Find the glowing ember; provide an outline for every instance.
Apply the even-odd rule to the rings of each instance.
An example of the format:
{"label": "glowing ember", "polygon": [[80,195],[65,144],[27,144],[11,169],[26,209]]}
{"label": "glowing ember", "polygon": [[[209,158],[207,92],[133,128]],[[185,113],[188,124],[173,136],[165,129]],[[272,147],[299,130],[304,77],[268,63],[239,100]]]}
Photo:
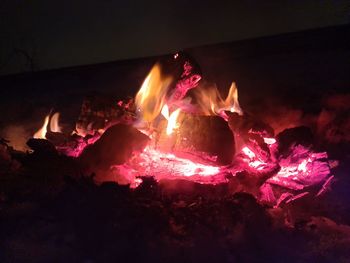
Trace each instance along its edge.
{"label": "glowing ember", "polygon": [[256,170],[257,171],[261,171],[270,167],[270,164],[265,162],[257,157],[257,155],[248,147],[246,146],[242,148],[242,152],[247,158],[243,158],[244,162],[248,164],[248,166]]}
{"label": "glowing ember", "polygon": [[329,176],[330,172],[330,168],[328,162],[322,161],[328,158],[327,153],[315,153],[304,147],[299,145],[294,147],[293,151],[290,156],[280,161],[281,168],[279,172],[268,180],[269,183],[278,185],[292,189],[298,190],[302,189],[307,186],[314,185],[318,184],[326,180]]}
{"label": "glowing ember", "polygon": [[[217,166],[205,165],[200,163],[196,163],[188,159],[180,158],[172,154],[168,153],[164,153],[151,148],[152,147],[146,147],[142,155],[140,156],[144,157],[145,162],[140,165],[145,167],[149,167],[153,166],[157,163],[162,164],[165,160],[169,161],[170,165],[165,165],[164,167],[169,170],[170,173],[181,174],[188,177],[196,175],[203,176],[210,176],[218,174],[220,172],[220,168]],[[149,160],[152,163],[148,163]]]}
{"label": "glowing ember", "polygon": [[269,145],[275,144],[276,143],[276,139],[274,138],[263,138],[265,143]]}
{"label": "glowing ember", "polygon": [[256,156],[254,152],[247,147],[243,147],[245,148],[242,148],[243,153],[244,153],[251,159],[255,158],[255,156]]}
{"label": "glowing ember", "polygon": [[154,176],[156,180],[167,179],[177,179],[184,178],[201,183],[210,183],[215,184],[227,181],[225,175],[229,172],[226,167],[222,167],[195,161],[185,158],[179,157],[172,153],[166,153],[158,150],[148,145],[142,152],[133,156],[126,164],[115,166],[113,168],[123,175],[127,174],[131,184],[135,183],[135,178],[146,175],[150,176]]}

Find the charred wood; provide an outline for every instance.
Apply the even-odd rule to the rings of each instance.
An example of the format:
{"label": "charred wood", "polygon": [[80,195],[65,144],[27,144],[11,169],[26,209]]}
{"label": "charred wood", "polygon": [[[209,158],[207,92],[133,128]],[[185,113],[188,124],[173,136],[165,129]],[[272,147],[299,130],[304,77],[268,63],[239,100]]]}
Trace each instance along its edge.
{"label": "charred wood", "polygon": [[244,138],[247,140],[251,133],[252,134],[258,134],[263,137],[272,137],[274,136],[274,132],[273,128],[269,125],[247,113],[243,114],[245,115],[240,115],[237,113],[226,112],[229,118],[228,119],[229,126],[234,133],[239,134]]}
{"label": "charred wood", "polygon": [[49,141],[45,139],[36,139],[32,138],[27,141],[27,145],[33,150],[37,153],[48,154],[57,154],[57,151],[54,145]]}
{"label": "charred wood", "polygon": [[248,114],[242,115],[242,116],[236,113],[226,112],[228,116],[228,125],[232,131],[241,142],[242,146],[244,145],[249,147],[254,150],[254,152],[260,160],[266,162],[270,160],[271,156],[270,149],[264,140],[265,136],[269,138],[274,136],[274,130],[267,124],[259,120]]}
{"label": "charred wood", "polygon": [[308,147],[312,147],[314,138],[311,129],[305,126],[301,126],[299,127],[298,127],[287,129],[278,134],[276,137],[278,144],[278,152],[280,156],[284,157],[290,154],[290,152],[292,149],[294,145],[300,145]]}
{"label": "charred wood", "polygon": [[62,146],[69,145],[69,142],[73,140],[74,140],[74,136],[73,136],[58,132],[47,131],[46,135],[44,136],[55,146]]}
{"label": "charred wood", "polygon": [[125,124],[116,124],[108,129],[94,144],[87,146],[79,157],[79,161],[86,170],[92,172],[96,170],[102,170],[109,169],[111,165],[121,164],[128,160],[135,150],[142,150],[146,145],[149,139],[148,137],[133,127]]}
{"label": "charred wood", "polygon": [[76,126],[77,131],[88,134],[92,134],[99,129],[103,129],[115,122],[122,120],[126,121],[131,120],[135,117],[134,113],[135,111],[133,101],[132,99],[128,99],[124,101],[117,101],[109,96],[96,95],[94,96],[90,96],[85,98],[82,104],[81,111],[77,121]]}
{"label": "charred wood", "polygon": [[233,135],[226,121],[224,121],[221,117],[215,116],[201,116],[189,114],[185,114],[179,124],[179,128],[177,132],[170,136],[166,134],[164,124],[160,129],[160,137],[158,142],[158,146],[176,152],[181,153],[191,152],[203,157],[206,156],[211,160],[216,159],[217,163],[225,165],[229,164],[232,162],[235,151],[235,143]]}

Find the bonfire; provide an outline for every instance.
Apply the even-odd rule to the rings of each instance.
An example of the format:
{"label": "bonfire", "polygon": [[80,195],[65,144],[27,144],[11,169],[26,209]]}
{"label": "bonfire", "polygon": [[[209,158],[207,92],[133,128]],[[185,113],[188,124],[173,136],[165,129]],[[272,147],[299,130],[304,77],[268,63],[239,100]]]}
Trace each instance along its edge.
{"label": "bonfire", "polygon": [[180,65],[180,72],[169,72],[169,65],[161,61],[153,66],[134,98],[116,101],[103,110],[93,111],[93,101],[87,100],[83,103],[81,114],[74,131],[63,133],[59,123],[59,113],[51,113],[46,117],[42,126],[28,143],[34,150],[38,148],[38,144],[48,146],[61,154],[75,158],[85,174],[94,174],[95,183],[110,181],[128,185],[132,188],[138,187],[142,182],[144,177],[152,177],[157,181],[187,180],[202,184],[222,185],[227,184],[234,186],[234,192],[246,192],[255,196],[260,203],[275,207],[288,203],[305,196],[318,196],[327,190],[333,177],[326,152],[314,152],[311,141],[306,140],[309,130],[305,126],[288,129],[276,134],[270,125],[258,119],[240,107],[238,99],[238,90],[234,81],[229,89],[226,97],[222,96],[214,84],[207,83],[192,60],[176,54],[170,63]]}

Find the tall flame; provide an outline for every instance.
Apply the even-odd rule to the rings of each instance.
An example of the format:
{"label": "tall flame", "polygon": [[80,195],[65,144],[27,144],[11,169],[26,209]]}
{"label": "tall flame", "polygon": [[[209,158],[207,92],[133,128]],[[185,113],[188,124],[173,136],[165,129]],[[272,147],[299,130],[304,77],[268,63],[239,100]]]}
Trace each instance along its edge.
{"label": "tall flame", "polygon": [[236,85],[235,82],[232,82],[229,92],[226,99],[225,100],[224,104],[225,108],[226,111],[229,107],[229,109],[231,112],[235,112],[239,114],[239,115],[243,115],[243,112],[239,104],[238,97],[238,90]]}
{"label": "tall flame", "polygon": [[136,96],[135,101],[137,107],[141,114],[143,120],[149,122],[153,121],[160,113],[165,101],[165,97],[172,79],[171,77],[162,76],[160,65],[156,63],[153,67],[147,76],[142,85]]}
{"label": "tall flame", "polygon": [[54,114],[53,114],[50,119],[50,114],[45,117],[44,122],[42,126],[33,136],[33,138],[38,139],[46,139],[46,135],[48,126],[50,127],[50,131],[55,132],[61,132],[61,128],[59,125],[59,114],[58,112]]}
{"label": "tall flame", "polygon": [[229,92],[225,100],[221,96],[218,90],[215,86],[208,89],[197,89],[195,93],[196,98],[200,107],[204,114],[209,115],[223,115],[223,111],[229,111],[238,113],[240,115],[244,114],[240,106],[238,100],[238,90],[235,83],[233,82],[230,87]]}
{"label": "tall flame", "polygon": [[163,107],[161,112],[162,114],[168,122],[167,124],[166,133],[167,135],[171,135],[173,133],[174,129],[178,128],[178,126],[177,119],[181,111],[181,109],[179,108],[174,111],[170,114],[169,113],[169,109],[166,103]]}
{"label": "tall flame", "polygon": [[60,114],[57,112],[54,114],[53,114],[50,120],[50,130],[53,132],[58,132],[58,133],[62,132],[61,129],[61,127],[59,125],[59,118]]}
{"label": "tall flame", "polygon": [[33,135],[33,138],[38,139],[44,139],[46,138],[47,128],[47,127],[49,123],[49,115],[47,115],[44,120],[43,126]]}

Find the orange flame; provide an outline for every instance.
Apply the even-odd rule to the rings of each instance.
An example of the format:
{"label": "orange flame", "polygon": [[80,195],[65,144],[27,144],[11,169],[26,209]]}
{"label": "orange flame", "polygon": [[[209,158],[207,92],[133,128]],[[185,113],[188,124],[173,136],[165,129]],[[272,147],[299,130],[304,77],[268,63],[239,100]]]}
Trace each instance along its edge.
{"label": "orange flame", "polygon": [[172,79],[173,78],[162,76],[160,65],[156,63],[153,67],[147,76],[142,85],[136,96],[135,101],[137,107],[141,114],[143,120],[149,122],[153,121],[160,113],[165,101],[165,97]]}
{"label": "orange flame", "polygon": [[54,113],[50,119],[50,114],[45,117],[43,125],[33,136],[33,138],[38,139],[46,139],[47,127],[50,126],[50,131],[55,132],[61,132],[61,128],[59,125],[59,113]]}
{"label": "orange flame", "polygon": [[195,95],[197,99],[199,105],[204,114],[209,115],[221,115],[225,111],[237,112],[240,116],[244,113],[240,107],[238,100],[238,90],[234,81],[231,85],[229,92],[225,100],[221,96],[217,88],[216,87],[212,87],[208,89],[196,89]]}
{"label": "orange flame", "polygon": [[[168,122],[166,130],[166,135],[171,135],[178,126],[178,120],[182,107],[177,104],[176,110],[170,112],[170,108],[172,108],[176,105],[170,105],[166,104],[166,96],[173,78],[163,75],[159,64],[155,64],[148,74],[135,97],[135,103],[140,116],[141,123],[137,123],[138,129],[146,134],[153,121],[161,114],[163,115]],[[226,119],[227,118],[226,111],[236,112],[241,115],[243,114],[238,101],[238,91],[235,83],[232,83],[226,99],[222,98],[217,88],[205,89],[200,88],[195,90],[196,101],[202,113],[206,115],[219,115]]]}
{"label": "orange flame", "polygon": [[166,133],[167,135],[171,135],[176,128],[178,128],[178,126],[177,119],[181,111],[181,109],[179,108],[174,111],[170,114],[169,113],[169,109],[166,103],[163,107],[161,112],[162,114],[168,122],[167,124]]}
{"label": "orange flame", "polygon": [[243,112],[239,104],[238,97],[238,90],[236,85],[235,82],[232,82],[229,92],[224,104],[225,108],[223,109],[227,110],[229,107],[231,112],[235,112],[239,114],[239,115],[243,115]]}
{"label": "orange flame", "polygon": [[33,138],[38,139],[46,139],[47,127],[49,123],[49,115],[47,115],[44,120],[43,126],[33,135]]}
{"label": "orange flame", "polygon": [[50,129],[52,132],[56,132],[61,133],[62,131],[61,132],[61,127],[59,125],[59,118],[60,114],[58,112],[54,114],[53,114],[50,120]]}

